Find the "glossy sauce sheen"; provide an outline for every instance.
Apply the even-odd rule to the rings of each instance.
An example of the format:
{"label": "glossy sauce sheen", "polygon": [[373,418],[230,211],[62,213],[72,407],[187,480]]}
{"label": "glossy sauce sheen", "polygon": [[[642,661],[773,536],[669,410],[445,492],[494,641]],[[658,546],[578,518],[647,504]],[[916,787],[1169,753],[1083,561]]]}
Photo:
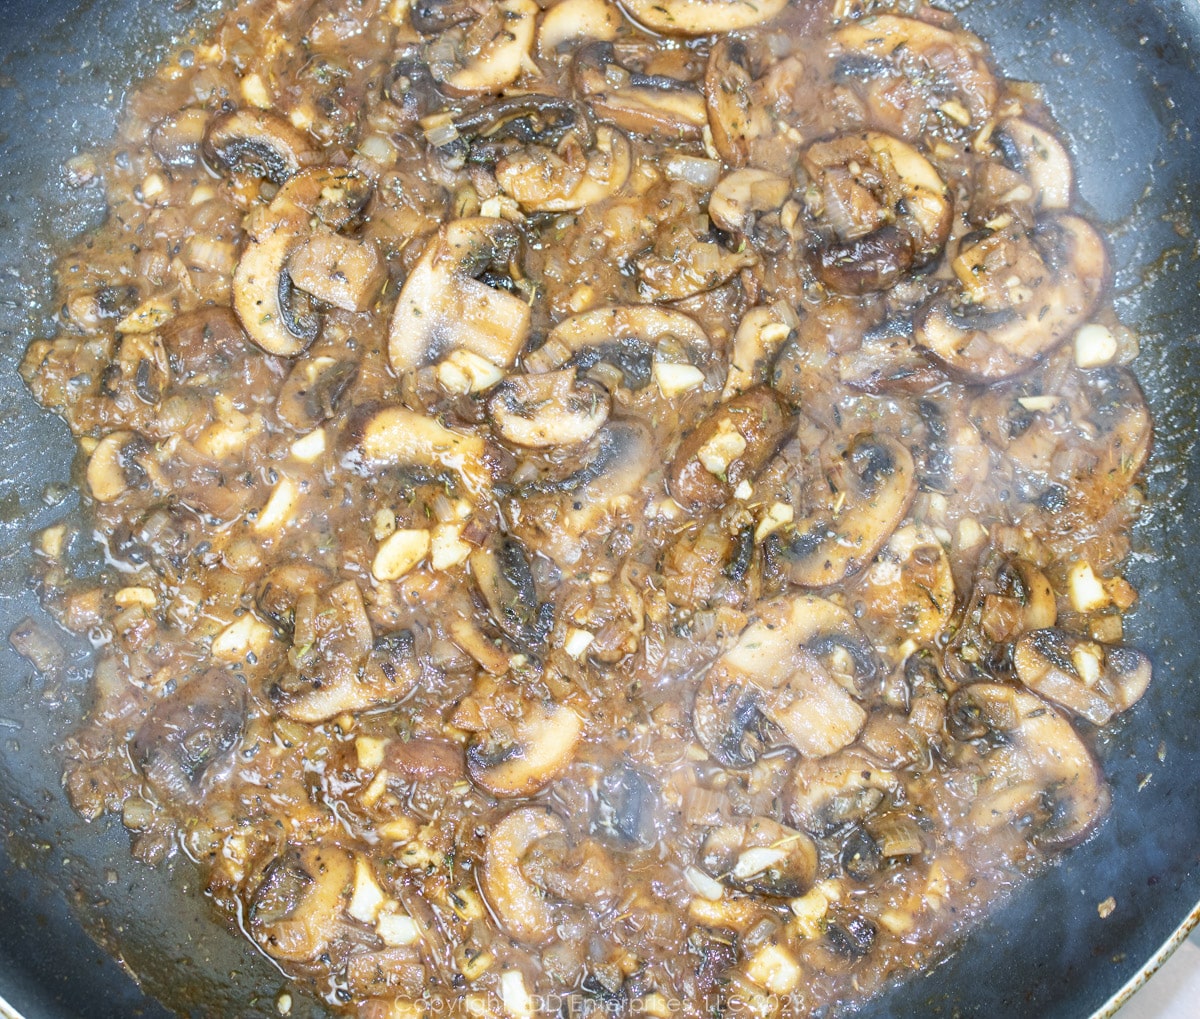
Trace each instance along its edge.
{"label": "glossy sauce sheen", "polygon": [[152,863],[180,849],[200,863],[212,901],[293,978],[347,1013],[375,1019],[424,1015],[830,1015],[934,964],[1004,890],[1095,831],[1110,803],[1090,737],[1144,693],[1151,667],[1121,636],[1136,594],[1121,575],[1152,423],[1129,365],[1138,345],[1104,302],[1104,241],[1072,211],[1071,165],[1033,85],[1000,79],[981,41],[921,3],[607,3],[602,0],[245,3],[136,90],[112,150],[71,163],[82,184],[102,177],[111,214],[60,261],[60,333],[31,345],[21,371],[38,399],[64,416],[80,442],[80,479],[110,566],[97,578],[73,579],[61,527],[40,539],[44,600],[63,624],[100,644],[91,714],[67,745],[65,785],[83,815],[121,812],[136,855]]}

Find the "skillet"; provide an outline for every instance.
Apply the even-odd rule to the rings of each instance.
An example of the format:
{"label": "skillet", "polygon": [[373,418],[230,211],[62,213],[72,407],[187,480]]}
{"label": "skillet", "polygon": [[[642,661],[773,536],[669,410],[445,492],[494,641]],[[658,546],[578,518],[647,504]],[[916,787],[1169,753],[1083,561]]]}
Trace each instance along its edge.
{"label": "skillet", "polygon": [[[1195,445],[1200,392],[1200,240],[1192,195],[1200,192],[1200,6],[1189,0],[957,0],[947,4],[988,41],[1007,75],[1041,81],[1074,150],[1082,199],[1110,240],[1118,314],[1144,337],[1138,372],[1156,416],[1156,448],[1145,478],[1151,506],[1137,533],[1130,576],[1143,595],[1127,637],[1153,655],[1157,676],[1146,697],[1099,747],[1114,790],[1114,813],[1092,841],[1020,891],[944,964],[864,1009],[870,1015],[1083,1017],[1110,1014],[1196,920],[1200,886],[1200,608],[1194,576],[1200,553],[1200,458]],[[159,1000],[185,1016],[272,1016],[286,981],[249,944],[226,933],[189,887],[197,882],[186,860],[153,871],[128,860],[126,836],[114,821],[85,825],[65,806],[54,749],[81,711],[87,649],[62,639],[62,665],[41,675],[6,647],[0,649],[0,995],[28,1019],[168,1017]],[[188,26],[223,5],[217,0],[0,0],[0,461],[0,633],[31,615],[47,626],[28,582],[30,536],[48,523],[78,513],[68,486],[72,446],[62,422],[36,408],[13,369],[27,341],[48,331],[51,243],[96,221],[103,211],[98,190],[71,191],[63,182],[62,160],[109,135],[125,89]],[[86,539],[76,542],[77,570],[98,569],[98,554]],[[326,1014],[293,991],[293,1017]],[[1102,919],[1096,907],[1111,895],[1117,907]]]}

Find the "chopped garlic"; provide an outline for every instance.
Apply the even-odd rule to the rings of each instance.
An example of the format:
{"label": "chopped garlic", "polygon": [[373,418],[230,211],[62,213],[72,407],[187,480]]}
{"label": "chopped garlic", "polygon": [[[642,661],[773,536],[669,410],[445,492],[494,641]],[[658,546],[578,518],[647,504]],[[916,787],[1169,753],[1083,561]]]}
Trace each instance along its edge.
{"label": "chopped garlic", "polygon": [[166,182],[160,174],[154,173],[150,173],[143,180],[140,187],[141,194],[143,201],[150,203],[156,198],[165,193],[166,189]]}
{"label": "chopped garlic", "polygon": [[702,385],[704,381],[704,374],[693,365],[655,361],[652,369],[655,381],[662,395],[669,399]]}
{"label": "chopped garlic", "polygon": [[412,917],[405,914],[396,912],[386,908],[380,912],[376,924],[376,932],[387,947],[401,947],[416,944],[421,938],[420,928]]}
{"label": "chopped garlic", "polygon": [[431,567],[435,570],[446,570],[458,565],[465,561],[471,553],[471,546],[461,539],[463,525],[446,523],[437,525],[432,531],[430,561]]}
{"label": "chopped garlic", "polygon": [[154,609],[157,604],[157,599],[153,590],[147,587],[137,586],[120,588],[114,596],[114,602],[119,606],[124,608],[136,605],[146,609]]}
{"label": "chopped garlic", "polygon": [[1083,613],[1097,611],[1108,606],[1111,601],[1110,595],[1099,578],[1095,574],[1090,564],[1085,561],[1077,561],[1069,568],[1067,576],[1068,593],[1072,607],[1075,611]]}
{"label": "chopped garlic", "polygon": [[379,581],[393,581],[404,577],[425,558],[429,551],[431,542],[429,532],[421,529],[401,529],[394,532],[379,545],[372,564],[372,575]]}
{"label": "chopped garlic", "polygon": [[564,651],[572,658],[579,659],[593,642],[595,638],[591,632],[583,629],[572,627],[567,630],[567,635],[564,645]]}
{"label": "chopped garlic", "polygon": [[503,373],[496,365],[481,356],[469,351],[460,349],[452,352],[437,366],[437,376],[440,384],[451,393],[464,394],[480,392],[491,387],[502,379]]}
{"label": "chopped garlic", "polygon": [[138,334],[154,332],[173,317],[174,313],[169,303],[162,298],[151,298],[141,303],[120,321],[116,328],[117,332]]}
{"label": "chopped garlic", "polygon": [[502,973],[500,978],[501,998],[505,1009],[513,1019],[531,1019],[534,1014],[534,1003],[526,988],[523,974],[515,970],[510,970]]}
{"label": "chopped garlic", "polygon": [[1026,410],[1037,412],[1047,412],[1053,410],[1057,405],[1059,401],[1058,397],[1051,395],[1037,395],[1039,396],[1022,397],[1018,399],[1018,403]]}
{"label": "chopped garlic", "polygon": [[1074,352],[1076,365],[1082,369],[1100,368],[1109,364],[1116,358],[1118,350],[1117,340],[1111,330],[1101,324],[1091,323],[1079,329],[1074,338]]}
{"label": "chopped garlic", "polygon": [[782,862],[786,859],[786,853],[783,849],[768,847],[754,847],[741,852],[732,870],[733,877],[742,880],[755,876]]}
{"label": "chopped garlic", "polygon": [[242,661],[249,652],[261,657],[272,639],[273,633],[269,626],[250,613],[246,613],[228,625],[212,640],[211,651],[214,657],[228,662]]}
{"label": "chopped garlic", "polygon": [[386,898],[376,879],[370,863],[364,857],[356,856],[354,886],[352,897],[347,912],[351,917],[364,923],[373,924],[385,902]]}
{"label": "chopped garlic", "polygon": [[753,488],[748,481],[743,479],[734,490],[734,497],[741,501],[747,501],[753,494]]}
{"label": "chopped garlic", "polygon": [[315,462],[319,457],[323,455],[327,447],[325,429],[318,428],[295,441],[290,448],[290,452],[293,457],[305,463]]}
{"label": "chopped garlic", "polygon": [[243,97],[251,105],[261,109],[269,109],[273,104],[270,94],[261,76],[256,73],[251,73],[242,79],[240,87]]}
{"label": "chopped garlic", "polygon": [[802,972],[794,957],[785,949],[777,945],[767,944],[756,954],[747,967],[746,973],[749,979],[773,994],[784,995],[791,993],[800,982]]}
{"label": "chopped garlic", "polygon": [[1102,675],[1102,659],[1100,650],[1094,645],[1086,644],[1081,644],[1072,651],[1072,663],[1077,673],[1086,686],[1093,687],[1098,683]]}
{"label": "chopped garlic", "polygon": [[961,549],[971,549],[987,538],[987,532],[973,517],[965,517],[959,520],[957,531],[957,546]]}
{"label": "chopped garlic", "polygon": [[703,444],[697,452],[697,457],[706,470],[715,476],[724,476],[727,472],[730,464],[745,452],[747,445],[746,439],[729,420],[722,418],[714,435]]}
{"label": "chopped garlic", "polygon": [[358,736],[355,740],[355,747],[359,767],[368,770],[373,770],[379,767],[384,761],[385,750],[389,740],[366,736]]}
{"label": "chopped garlic", "polygon": [[755,532],[755,541],[761,542],[772,533],[793,521],[794,517],[794,508],[788,503],[775,503],[767,511],[757,526]]}
{"label": "chopped garlic", "polygon": [[294,514],[300,498],[300,492],[296,483],[285,477],[281,477],[274,487],[267,502],[259,513],[253,527],[254,531],[260,534],[279,530],[291,519]]}
{"label": "chopped garlic", "polygon": [[382,797],[387,790],[388,772],[386,768],[381,768],[375,774],[371,781],[358,795],[358,799],[361,805],[368,808],[373,807]]}
{"label": "chopped garlic", "polygon": [[685,881],[694,893],[706,899],[714,901],[719,900],[724,895],[724,888],[719,882],[703,871],[693,866],[689,866],[684,872]]}

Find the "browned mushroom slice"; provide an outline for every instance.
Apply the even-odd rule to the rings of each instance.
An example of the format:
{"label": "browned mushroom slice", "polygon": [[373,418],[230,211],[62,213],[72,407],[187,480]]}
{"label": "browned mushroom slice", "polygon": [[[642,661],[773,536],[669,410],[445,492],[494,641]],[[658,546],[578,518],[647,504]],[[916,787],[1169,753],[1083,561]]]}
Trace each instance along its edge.
{"label": "browned mushroom slice", "polygon": [[734,171],[722,178],[710,197],[708,211],[713,223],[721,229],[731,233],[752,233],[756,214],[781,208],[791,190],[791,182],[778,174],[753,168],[747,168]]}
{"label": "browned mushroom slice", "polygon": [[1106,725],[1115,714],[1125,711],[1138,701],[1148,688],[1152,671],[1150,662],[1141,652],[1122,646],[1106,646],[1059,629],[1043,629],[1024,634],[1013,647],[1012,658],[1017,675],[1025,686],[1097,726]]}
{"label": "browned mushroom slice", "polygon": [[794,422],[782,400],[767,386],[756,386],[722,404],[682,442],[669,468],[667,482],[670,493],[681,505],[695,509],[721,507],[729,501],[740,484],[752,480],[787,439]]}
{"label": "browned mushroom slice", "polygon": [[[931,78],[949,84],[952,95],[940,104],[961,99],[970,123],[980,127],[993,115],[999,95],[998,84],[987,64],[985,46],[978,38],[962,30],[952,32],[920,19],[882,14],[849,23],[832,34],[836,55],[872,76],[879,73],[878,64],[927,88]],[[941,99],[940,89],[934,87],[932,98]]]}
{"label": "browned mushroom slice", "polygon": [[909,640],[918,645],[934,642],[948,625],[955,609],[955,586],[950,561],[945,548],[930,528],[922,524],[911,523],[896,530],[865,573],[858,594],[867,607],[861,621],[876,637],[876,642],[899,650]]}
{"label": "browned mushroom slice", "polygon": [[314,961],[328,949],[336,937],[354,888],[355,867],[352,854],[337,846],[316,844],[297,849],[288,846],[282,854],[269,862],[250,896],[246,911],[249,933],[262,950],[274,959],[290,962]]}
{"label": "browned mushroom slice", "polygon": [[569,152],[567,158],[547,146],[534,145],[501,158],[496,165],[496,179],[502,191],[517,201],[526,212],[567,212],[583,209],[619,192],[629,178],[633,162],[629,141],[622,133],[603,125],[596,131],[594,141],[586,151]]}
{"label": "browned mushroom slice", "polygon": [[799,827],[818,837],[827,836],[849,824],[862,821],[886,807],[901,790],[900,782],[893,773],[853,750],[848,750],[820,760],[801,760],[795,768],[786,793],[787,816]]}
{"label": "browned mushroom slice", "polygon": [[810,890],[816,876],[818,863],[817,849],[809,835],[766,817],[753,817],[736,824],[718,826],[709,832],[700,849],[697,862],[710,875],[743,891],[780,898],[795,898]]}
{"label": "browned mushroom slice", "polygon": [[188,107],[165,117],[155,126],[150,136],[151,147],[160,160],[168,167],[182,168],[194,165],[203,145],[210,119],[210,113],[202,108]]}
{"label": "browned mushroom slice", "polygon": [[583,721],[573,709],[559,705],[530,704],[520,719],[508,731],[491,731],[480,735],[468,746],[467,763],[471,779],[480,787],[499,798],[512,798],[532,795],[552,782],[571,762],[582,733]]}
{"label": "browned mushroom slice", "polygon": [[595,382],[579,378],[574,370],[510,376],[497,386],[488,401],[489,414],[495,431],[507,441],[516,445],[534,448],[566,447],[590,441],[607,420],[612,402],[607,390]]}
{"label": "browned mushroom slice", "polygon": [[756,78],[766,57],[751,41],[723,35],[713,45],[707,66],[704,86],[709,124],[714,146],[726,163],[734,167],[744,167],[750,159],[753,144],[757,139],[770,136],[774,127],[767,104],[759,99],[755,85]]}
{"label": "browned mushroom slice", "polygon": [[926,266],[940,255],[949,235],[953,208],[946,185],[930,162],[906,142],[886,134],[868,132],[816,143],[805,152],[802,163],[813,184],[808,193],[809,212],[818,220],[821,243],[814,253],[814,271],[827,286],[843,293],[860,294],[892,288],[911,270]]}
{"label": "browned mushroom slice", "polygon": [[892,437],[863,434],[852,439],[838,458],[827,467],[828,489],[827,503],[783,532],[786,569],[792,582],[809,588],[830,585],[861,570],[873,559],[906,514],[917,492],[915,464],[908,449]]}
{"label": "browned mushroom slice", "polygon": [[487,542],[470,554],[469,561],[473,578],[493,620],[507,636],[520,647],[531,650],[545,641],[553,624],[553,603],[539,603],[538,593],[529,559],[520,544],[509,536],[494,532]]}
{"label": "browned mushroom slice", "polygon": [[500,367],[510,366],[528,338],[531,313],[527,302],[511,293],[494,288],[474,277],[494,262],[506,263],[516,248],[518,236],[512,225],[498,218],[478,217],[449,222],[431,239],[402,289],[389,327],[388,356],[393,370],[400,375],[437,360],[456,350],[466,350]]}
{"label": "browned mushroom slice", "polygon": [[1086,839],[1107,814],[1111,800],[1109,788],[1099,766],[1068,720],[1041,698],[1012,687],[991,683],[975,683],[959,689],[949,701],[948,730],[965,745],[959,748],[960,765],[975,775],[976,786],[966,819],[980,831],[1008,829],[1047,849],[1065,849]]}
{"label": "browned mushroom slice", "polygon": [[727,682],[711,670],[698,688],[692,709],[692,724],[697,740],[714,759],[727,768],[748,768],[756,762],[768,743],[765,720],[762,710],[763,696],[757,688],[734,682]]}
{"label": "browned mushroom slice", "polygon": [[573,81],[597,116],[627,131],[660,139],[698,140],[707,121],[705,101],[698,89],[690,83],[661,75],[645,75],[619,65],[613,46],[605,41],[586,44],[576,52],[572,66]]}
{"label": "browned mushroom slice", "polygon": [[310,139],[277,113],[266,111],[241,109],[217,117],[209,125],[204,137],[203,146],[205,158],[215,166],[234,172],[251,174],[281,185],[307,166],[316,161],[318,154]]}
{"label": "browned mushroom slice", "polygon": [[466,29],[460,46],[453,48],[454,59],[445,64],[435,63],[431,64],[434,75],[449,92],[461,94],[498,93],[518,78],[530,61],[539,7],[533,0],[501,0],[480,8],[471,25]]}
{"label": "browned mushroom slice", "polygon": [[1061,142],[1049,131],[1023,118],[1011,117],[1002,121],[993,134],[993,138],[1011,168],[1026,179],[1032,188],[1035,208],[1040,211],[1059,211],[1069,209],[1071,202],[1074,176],[1070,157]]}
{"label": "browned mushroom slice", "polygon": [[420,414],[400,406],[385,406],[370,411],[354,427],[355,454],[365,469],[387,466],[412,467],[438,473],[448,471],[458,475],[470,495],[477,498],[490,489],[491,480],[484,457],[486,447],[483,439],[477,435],[448,428],[432,417]]}
{"label": "browned mushroom slice", "polygon": [[537,37],[538,51],[544,57],[554,56],[563,44],[579,40],[611,41],[617,34],[623,21],[620,9],[608,0],[562,0],[548,9],[542,16]]}
{"label": "browned mushroom slice", "polygon": [[333,417],[342,399],[357,378],[358,366],[356,362],[340,360],[326,355],[304,359],[297,362],[282,386],[276,405],[277,416],[289,426],[301,432],[307,432]]}
{"label": "browned mushroom slice", "polygon": [[773,18],[787,5],[787,0],[762,0],[756,3],[748,3],[743,0],[624,0],[624,7],[636,21],[654,31],[670,35],[697,36],[730,32],[760,24]]}
{"label": "browned mushroom slice", "polygon": [[793,313],[773,304],[769,307],[755,307],[746,312],[738,326],[729,358],[728,370],[721,399],[728,400],[758,383],[768,381],[768,370],[783,344],[792,334]]}
{"label": "browned mushroom slice", "polygon": [[374,301],[387,277],[386,268],[371,244],[351,239],[328,230],[318,230],[300,244],[291,257],[287,268],[293,284],[326,304],[349,311],[366,311]]}
{"label": "browned mushroom slice", "polygon": [[259,614],[273,626],[279,636],[290,641],[294,630],[296,605],[305,594],[315,594],[329,585],[329,576],[327,572],[306,562],[294,561],[284,563],[269,571],[259,585],[255,597],[255,606]]}
{"label": "browned mushroom slice", "polygon": [[299,308],[296,288],[290,270],[290,260],[299,247],[312,235],[314,218],[332,231],[345,226],[362,207],[371,193],[368,181],[346,169],[323,168],[307,170],[289,179],[249,231],[249,241],[235,271],[233,282],[233,306],[248,335],[262,350],[285,357],[301,353],[316,337],[320,324],[315,308]]}
{"label": "browned mushroom slice", "polygon": [[144,487],[152,474],[158,474],[150,457],[152,446],[145,437],[132,431],[120,430],[108,434],[95,446],[88,460],[85,477],[89,491],[95,500],[102,503],[113,502],[129,489]]}
{"label": "browned mushroom slice", "polygon": [[130,744],[132,759],[158,793],[179,805],[191,804],[202,798],[204,779],[234,750],[241,738],[245,724],[246,692],[244,682],[231,672],[221,669],[212,669],[183,684],[173,693],[157,704],[135,734]]}
{"label": "browned mushroom slice", "polygon": [[494,828],[488,838],[480,879],[480,886],[500,925],[513,937],[528,944],[539,944],[550,940],[555,934],[556,920],[553,905],[546,900],[545,890],[528,878],[521,868],[522,861],[539,840],[567,833],[563,820],[547,807],[525,807],[512,812]]}
{"label": "browned mushroom slice", "polygon": [[916,340],[950,368],[973,379],[996,380],[1022,372],[1071,336],[1094,309],[1108,275],[1108,262],[1103,240],[1087,222],[1075,216],[1060,215],[1042,219],[1029,234],[1016,224],[986,236],[960,251],[952,266],[961,286],[958,293],[947,293],[935,298],[916,321]]}

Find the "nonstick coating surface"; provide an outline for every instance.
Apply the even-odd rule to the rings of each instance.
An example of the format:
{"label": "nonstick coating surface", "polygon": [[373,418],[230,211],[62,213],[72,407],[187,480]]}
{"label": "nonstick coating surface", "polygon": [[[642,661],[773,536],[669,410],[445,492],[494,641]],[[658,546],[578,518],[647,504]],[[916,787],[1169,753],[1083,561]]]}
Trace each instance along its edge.
{"label": "nonstick coating surface", "polygon": [[[991,43],[1006,74],[1042,82],[1075,151],[1081,194],[1111,241],[1118,314],[1144,336],[1138,371],[1155,413],[1158,437],[1147,479],[1151,509],[1138,534],[1130,575],[1143,594],[1128,637],[1155,657],[1156,679],[1146,696],[1101,748],[1114,789],[1114,813],[1094,840],[1018,893],[947,962],[863,1011],[872,1016],[1086,1017],[1098,1010],[1139,972],[1200,900],[1200,600],[1196,597],[1200,544],[1196,416],[1200,401],[1200,250],[1191,196],[1200,192],[1200,6],[1187,0],[979,0],[949,5]],[[199,895],[179,895],[196,878],[186,861],[154,871],[129,861],[125,836],[118,823],[83,824],[64,804],[54,748],[79,712],[86,648],[75,647],[58,676],[39,676],[7,647],[0,648],[0,993],[29,1019],[167,1017],[86,934],[85,928],[119,954],[149,992],[186,1016],[270,1016],[285,981],[268,962],[214,921]],[[99,192],[70,192],[60,173],[65,157],[108,136],[126,86],[176,34],[220,5],[218,0],[172,3],[161,0],[0,0],[0,521],[0,633],[39,611],[28,582],[30,535],[76,509],[75,496],[64,496],[73,447],[61,422],[36,408],[13,369],[28,339],[46,331],[52,239],[72,235],[102,214]],[[294,993],[293,1017],[324,1014]],[[96,567],[96,554],[81,541],[80,568]],[[1102,920],[1096,906],[1111,895],[1117,908]]]}

